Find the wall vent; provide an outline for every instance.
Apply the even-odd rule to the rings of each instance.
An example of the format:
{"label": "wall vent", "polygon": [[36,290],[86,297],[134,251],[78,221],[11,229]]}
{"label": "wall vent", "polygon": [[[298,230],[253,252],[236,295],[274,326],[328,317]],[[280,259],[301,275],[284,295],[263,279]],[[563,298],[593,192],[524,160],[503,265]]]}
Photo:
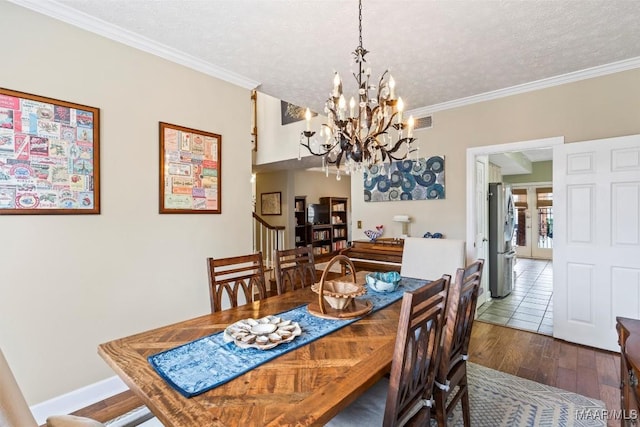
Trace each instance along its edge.
{"label": "wall vent", "polygon": [[432,117],[431,115],[429,116],[423,117],[415,119],[415,129],[423,129],[432,128]]}

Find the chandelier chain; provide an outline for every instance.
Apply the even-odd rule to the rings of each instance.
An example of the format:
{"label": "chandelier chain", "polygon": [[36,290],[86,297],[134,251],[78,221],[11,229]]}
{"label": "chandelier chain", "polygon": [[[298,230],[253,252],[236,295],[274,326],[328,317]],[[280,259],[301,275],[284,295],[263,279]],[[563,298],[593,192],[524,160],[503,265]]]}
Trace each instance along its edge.
{"label": "chandelier chain", "polygon": [[362,30],[362,2],[363,1],[359,0],[359,46],[362,50],[363,47]]}

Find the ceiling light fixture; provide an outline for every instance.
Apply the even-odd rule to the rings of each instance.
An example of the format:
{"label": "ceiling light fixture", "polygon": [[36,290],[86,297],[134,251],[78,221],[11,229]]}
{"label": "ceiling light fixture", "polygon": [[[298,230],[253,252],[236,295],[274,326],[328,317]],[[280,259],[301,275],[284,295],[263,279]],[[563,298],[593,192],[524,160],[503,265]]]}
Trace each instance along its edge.
{"label": "ceiling light fixture", "polygon": [[[353,73],[357,83],[358,91],[357,98],[351,97],[348,107],[343,92],[342,82],[338,73],[334,75],[332,92],[325,103],[325,112],[327,116],[327,123],[321,126],[319,142],[315,136],[316,132],[310,130],[311,111],[306,109],[306,130],[301,133],[300,146],[306,147],[312,155],[322,157],[322,167],[328,177],[330,165],[335,165],[337,178],[339,181],[342,165],[347,174],[375,165],[380,166],[383,174],[386,161],[389,167],[393,161],[406,159],[410,152],[417,152],[417,148],[412,148],[414,121],[413,116],[405,123],[403,119],[404,104],[401,98],[396,96],[395,82],[388,69],[383,73],[377,86],[369,83],[371,69],[364,66],[367,50],[363,48],[362,37],[362,0],[359,0],[359,44],[353,53],[359,71]],[[402,134],[406,128],[406,137]],[[392,132],[397,135],[394,139]]]}

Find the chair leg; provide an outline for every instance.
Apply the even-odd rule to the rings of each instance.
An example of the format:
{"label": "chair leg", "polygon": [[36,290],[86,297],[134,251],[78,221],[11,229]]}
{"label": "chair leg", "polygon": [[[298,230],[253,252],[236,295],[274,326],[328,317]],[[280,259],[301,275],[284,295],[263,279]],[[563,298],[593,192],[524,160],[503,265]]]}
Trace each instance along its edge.
{"label": "chair leg", "polygon": [[446,427],[447,425],[446,402],[447,394],[439,389],[435,394],[435,414],[438,427]]}
{"label": "chair leg", "polygon": [[470,407],[468,389],[467,385],[465,380],[465,384],[460,386],[464,388],[461,397],[461,404],[462,408],[463,416],[464,427],[471,427],[470,418]]}

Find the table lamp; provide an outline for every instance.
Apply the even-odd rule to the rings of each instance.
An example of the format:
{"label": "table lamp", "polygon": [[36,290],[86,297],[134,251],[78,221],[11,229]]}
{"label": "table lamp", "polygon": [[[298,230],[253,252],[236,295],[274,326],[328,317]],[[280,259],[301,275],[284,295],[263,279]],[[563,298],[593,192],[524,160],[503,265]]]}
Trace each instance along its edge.
{"label": "table lamp", "polygon": [[396,215],[393,217],[393,221],[402,223],[402,233],[400,237],[404,239],[404,238],[408,237],[408,232],[409,224],[411,221],[410,217],[407,215]]}

